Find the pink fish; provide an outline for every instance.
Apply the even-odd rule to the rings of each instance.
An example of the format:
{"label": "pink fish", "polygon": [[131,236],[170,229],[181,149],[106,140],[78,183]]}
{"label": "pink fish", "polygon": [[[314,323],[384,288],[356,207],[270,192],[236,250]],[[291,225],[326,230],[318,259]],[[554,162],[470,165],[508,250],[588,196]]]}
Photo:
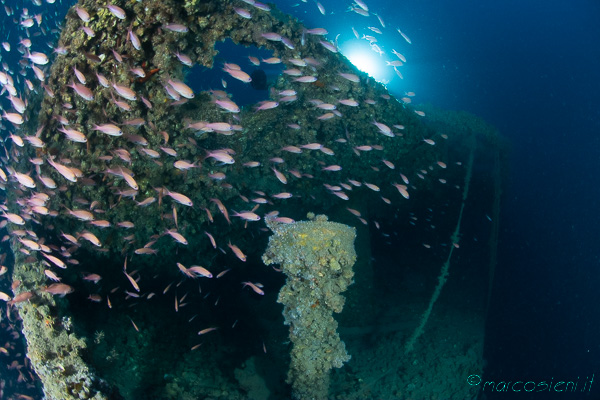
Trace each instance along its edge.
{"label": "pink fish", "polygon": [[105,220],[94,220],[96,221],[91,221],[90,224],[99,228],[106,228],[111,226],[111,224],[109,221]]}
{"label": "pink fish", "polygon": [[160,153],[152,149],[142,148],[138,148],[138,151],[140,151],[146,154],[147,155],[151,158],[158,158],[160,157]]}
{"label": "pink fish", "polygon": [[291,76],[298,77],[302,76],[302,71],[299,71],[301,70],[294,68],[296,69],[287,69],[282,72],[285,74]]}
{"label": "pink fish", "polygon": [[81,84],[80,84],[73,82],[71,84],[67,86],[72,88],[78,95],[84,99],[84,100],[89,101],[93,100],[94,98],[92,91],[88,88]]}
{"label": "pink fish", "polygon": [[31,250],[35,251],[39,251],[41,248],[41,246],[36,242],[32,240],[27,239],[23,239],[19,237],[18,239],[20,243]]}
{"label": "pink fish", "polygon": [[318,143],[311,143],[307,144],[298,146],[303,149],[314,150],[318,150],[322,148],[323,146],[322,144]]}
{"label": "pink fish", "polygon": [[365,182],[364,181],[365,186],[374,191],[380,191],[380,189],[377,185]]}
{"label": "pink fish", "polygon": [[269,12],[271,10],[269,6],[265,4],[261,3],[257,1],[253,1],[252,4],[254,7],[263,11]]}
{"label": "pink fish", "polygon": [[2,116],[5,120],[6,119],[14,124],[19,125],[23,124],[24,123],[24,119],[23,118],[20,114],[16,113],[8,113],[4,112]]}
{"label": "pink fish", "polygon": [[165,233],[170,235],[174,240],[184,245],[186,245],[189,243],[188,242],[183,235],[182,235],[175,230],[167,230]]}
{"label": "pink fish", "polygon": [[[31,208],[33,212],[42,215],[48,215],[50,214],[50,210],[49,212],[48,208],[41,206],[32,206],[32,208]],[[56,187],[55,185],[54,187]]]}
{"label": "pink fish", "polygon": [[213,173],[209,173],[208,175],[211,179],[218,180],[223,180],[227,177],[226,176],[223,172],[215,172]]}
{"label": "pink fish", "polygon": [[84,221],[91,221],[95,219],[94,215],[90,212],[85,210],[71,210],[67,208],[67,210],[69,214],[78,219]]}
{"label": "pink fish", "polygon": [[48,64],[49,60],[47,56],[43,53],[37,52],[32,52],[26,54],[25,58],[29,59],[32,63],[39,65],[44,65]]}
{"label": "pink fish", "polygon": [[215,198],[210,198],[211,202],[215,203],[217,206],[219,210],[224,216],[228,223],[231,224],[231,222],[229,218],[228,210],[227,209],[220,200]]}
{"label": "pink fish", "polygon": [[222,122],[217,122],[215,123],[200,123],[204,125],[200,128],[200,130],[205,131],[229,132],[233,130],[233,126],[231,124]]}
{"label": "pink fish", "polygon": [[232,156],[223,151],[218,151],[208,152],[207,150],[207,156],[206,154],[205,158],[213,158],[218,161],[222,162],[225,164],[233,164],[235,161]]}
{"label": "pink fish", "polygon": [[275,108],[279,105],[279,103],[274,101],[261,101],[256,109],[258,111],[267,110]]}
{"label": "pink fish", "polygon": [[12,300],[8,302],[8,305],[11,305],[27,301],[33,297],[33,293],[29,291],[28,291],[17,294]]}
{"label": "pink fish", "polygon": [[284,184],[287,184],[287,178],[279,171],[275,168],[272,168],[272,169],[275,174],[275,175],[280,182]]}
{"label": "pink fish", "polygon": [[382,161],[387,167],[391,169],[395,169],[395,165],[391,162],[387,160],[383,159],[385,160],[382,160]]}
{"label": "pink fish", "polygon": [[89,281],[94,283],[98,283],[102,278],[100,275],[91,273],[93,274],[88,274],[84,276],[83,275],[83,280]]}
{"label": "pink fish", "polygon": [[409,194],[407,190],[407,186],[396,183],[392,183],[392,184],[399,192],[405,199],[409,199]]}
{"label": "pink fish", "polygon": [[116,17],[122,20],[126,18],[126,16],[125,11],[121,8],[117,6],[112,4],[109,4],[105,7]]}
{"label": "pink fish", "polygon": [[188,268],[187,268],[182,264],[178,262],[176,264],[178,268],[182,273],[188,277],[194,278],[194,276],[193,274],[189,272]]}
{"label": "pink fish", "polygon": [[227,269],[223,271],[222,271],[218,274],[217,274],[216,278],[218,279],[225,275],[225,274],[231,270],[231,268]]}
{"label": "pink fish", "polygon": [[392,137],[396,136],[392,133],[390,128],[386,125],[376,121],[374,119],[372,123],[379,129],[380,133],[384,134],[386,136]]}
{"label": "pink fish", "polygon": [[188,32],[188,28],[184,25],[180,24],[172,23],[171,24],[163,25],[163,28],[170,31],[180,33],[184,33]]}
{"label": "pink fish", "polygon": [[281,149],[282,151],[286,151],[292,153],[298,154],[302,153],[302,149],[296,146],[286,146]]}
{"label": "pink fish", "polygon": [[214,100],[215,104],[227,111],[234,113],[239,113],[240,109],[238,105],[232,101],[228,100]]}
{"label": "pink fish", "polygon": [[359,82],[359,78],[357,75],[349,73],[341,73],[340,71],[339,75],[344,78],[353,82],[357,83]]}
{"label": "pink fish", "polygon": [[262,59],[262,62],[273,65],[273,64],[277,64],[281,63],[281,59],[277,57],[273,57],[266,59]]}
{"label": "pink fish", "polygon": [[338,101],[339,103],[344,105],[349,106],[355,107],[359,105],[359,104],[356,100],[350,99],[343,99]]}
{"label": "pink fish", "polygon": [[251,13],[248,10],[241,8],[234,7],[234,11],[241,17],[247,19],[251,19],[252,17]]}
{"label": "pink fish", "polygon": [[135,250],[134,253],[140,255],[154,255],[158,253],[158,250],[147,247],[143,247]]}
{"label": "pink fish", "polygon": [[341,191],[333,191],[331,193],[343,200],[349,200],[349,198],[347,194],[345,192]]}
{"label": "pink fish", "polygon": [[216,242],[214,238],[211,234],[206,231],[203,232],[206,234],[210,241],[213,247],[214,248],[216,249],[217,247]]}
{"label": "pink fish", "polygon": [[171,156],[176,157],[177,155],[177,151],[173,149],[168,147],[160,146],[160,149],[167,154]]}
{"label": "pink fish", "polygon": [[218,329],[218,327],[211,327],[199,331],[198,334],[199,335],[203,335],[210,332],[214,331]]}
{"label": "pink fish", "polygon": [[71,140],[71,141],[79,143],[83,143],[87,142],[87,139],[83,133],[74,129],[59,128],[58,130],[66,135],[67,139]]}
{"label": "pink fish", "polygon": [[43,251],[41,254],[55,265],[60,268],[64,269],[66,268],[66,264],[63,261],[56,257],[51,255],[45,254]]}
{"label": "pink fish", "polygon": [[251,76],[246,73],[240,70],[230,69],[225,68],[224,71],[234,78],[239,80],[245,83],[248,83],[252,81]]}
{"label": "pink fish", "polygon": [[287,89],[289,90],[284,90],[279,92],[278,95],[281,96],[292,96],[297,94],[297,92],[296,91],[292,89]]}
{"label": "pink fish", "polygon": [[18,225],[25,225],[25,220],[20,216],[16,214],[12,213],[4,213],[2,216],[12,223]]}
{"label": "pink fish", "polygon": [[350,208],[347,207],[346,209],[354,215],[358,217],[362,216],[361,215],[360,211]]}
{"label": "pink fish", "polygon": [[80,19],[84,22],[89,22],[90,20],[90,16],[86,9],[77,6],[76,5],[75,10]]}
{"label": "pink fish", "polygon": [[45,268],[44,273],[47,277],[55,282],[60,282],[61,278],[60,278],[53,272],[48,269],[46,269]]}
{"label": "pink fish", "polygon": [[273,220],[279,223],[288,224],[296,223],[295,222],[295,220],[291,219],[293,218],[285,217],[277,217]]}
{"label": "pink fish", "polygon": [[102,297],[100,295],[96,294],[90,294],[87,299],[94,302],[100,302],[102,301]]}
{"label": "pink fish", "polygon": [[124,133],[123,132],[119,127],[113,124],[109,124],[97,125],[93,124],[93,130],[102,132],[110,136],[120,136]]}
{"label": "pink fish", "polygon": [[239,217],[245,220],[250,221],[258,221],[261,219],[260,216],[250,211],[243,211],[239,213],[234,211],[233,217]]}
{"label": "pink fish", "polygon": [[261,36],[266,39],[272,41],[280,41],[282,40],[282,36],[280,34],[273,32],[268,32],[264,33],[261,33]]}
{"label": "pink fish", "polygon": [[60,283],[55,283],[43,289],[41,289],[45,292],[55,295],[59,295],[62,297],[74,291],[74,288],[66,284]]}
{"label": "pink fish", "polygon": [[130,72],[136,76],[141,78],[145,78],[146,77],[146,73],[144,72],[143,68],[140,67],[130,68]]}
{"label": "pink fish", "polygon": [[334,117],[334,113],[327,113],[322,115],[317,118],[319,120],[328,120]]}
{"label": "pink fish", "polygon": [[169,79],[168,84],[179,94],[184,97],[188,99],[190,99],[194,98],[194,94],[191,88],[184,83],[183,82]]}
{"label": "pink fish", "polygon": [[323,153],[329,155],[335,155],[335,153],[330,149],[325,147],[321,147],[319,150]]}
{"label": "pink fish", "polygon": [[295,82],[304,83],[310,83],[315,82],[317,81],[317,77],[313,76],[303,76],[295,78],[294,79]]}
{"label": "pink fish", "polygon": [[118,52],[113,49],[112,50],[113,56],[118,63],[122,63],[123,62],[123,58]]}
{"label": "pink fish", "polygon": [[75,74],[75,75],[81,84],[85,85],[87,80],[86,79],[84,74],[75,67],[73,67],[73,71]]}
{"label": "pink fish", "polygon": [[207,278],[211,278],[213,277],[212,273],[205,268],[200,266],[195,266],[195,265],[188,268],[188,272],[189,271],[193,273],[197,275],[193,276],[193,277],[202,276]]}
{"label": "pink fish", "polygon": [[31,146],[38,148],[43,148],[45,147],[45,143],[39,138],[34,136],[25,136],[24,139],[28,141]]}
{"label": "pink fish", "polygon": [[36,186],[35,182],[33,180],[29,175],[21,173],[14,171],[13,175],[22,186],[30,188],[35,188]]}
{"label": "pink fish", "polygon": [[130,26],[128,29],[128,36],[133,46],[136,50],[140,50],[141,48],[141,43],[137,35],[132,31],[132,27]]}
{"label": "pink fish", "polygon": [[373,147],[369,145],[362,145],[360,146],[353,147],[357,150],[362,151],[369,151],[373,150]]}
{"label": "pink fish", "polygon": [[97,78],[100,85],[106,88],[107,88],[111,85],[110,84],[108,80],[104,75],[97,73],[96,74]]}
{"label": "pink fish", "polygon": [[308,34],[315,35],[327,35],[328,33],[328,31],[326,29],[322,28],[315,28],[306,30],[307,35]]}
{"label": "pink fish", "polygon": [[256,293],[260,295],[264,295],[264,291],[257,286],[258,285],[251,282],[247,281],[249,282],[243,282],[241,283],[245,286],[244,287],[248,286]]}
{"label": "pink fish", "polygon": [[128,87],[114,83],[112,85],[113,89],[114,88],[118,95],[126,99],[131,101],[135,101],[137,98],[135,92]]}
{"label": "pink fish", "polygon": [[180,170],[186,170],[197,167],[196,162],[192,163],[189,162],[184,160],[179,160],[175,162],[174,163],[174,167]]}
{"label": "pink fish", "polygon": [[137,292],[140,292],[140,288],[137,282],[133,278],[133,277],[124,270],[123,271],[124,273],[130,282],[131,284]]}
{"label": "pink fish", "polygon": [[84,232],[80,234],[80,236],[87,240],[97,247],[101,247],[101,243],[100,241],[93,233],[89,232]]}
{"label": "pink fish", "polygon": [[233,252],[236,256],[237,258],[244,262],[247,260],[246,255],[235,245],[231,244],[231,242],[229,242],[228,246]]}
{"label": "pink fish", "polygon": [[88,27],[84,26],[80,28],[89,38],[95,37],[95,31]]}
{"label": "pink fish", "polygon": [[292,169],[288,171],[290,173],[295,177],[299,179],[303,178],[302,177],[302,175],[298,170],[294,169]]}
{"label": "pink fish", "polygon": [[287,192],[282,192],[277,194],[271,195],[271,197],[279,199],[288,199],[292,197],[292,194]]}
{"label": "pink fish", "polygon": [[[140,331],[138,327],[132,319],[130,317],[130,320],[135,330],[138,332]],[[109,308],[111,308],[113,307],[109,305]]]}

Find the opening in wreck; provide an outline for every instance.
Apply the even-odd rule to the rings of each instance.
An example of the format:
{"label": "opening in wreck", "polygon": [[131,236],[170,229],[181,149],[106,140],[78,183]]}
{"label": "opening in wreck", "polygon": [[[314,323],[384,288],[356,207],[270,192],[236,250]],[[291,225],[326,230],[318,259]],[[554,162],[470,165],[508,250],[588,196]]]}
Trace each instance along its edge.
{"label": "opening in wreck", "polygon": [[[255,46],[246,46],[235,44],[230,38],[216,44],[215,48],[218,52],[213,61],[213,67],[209,68],[196,64],[185,73],[186,81],[195,92],[217,90],[224,90],[230,95],[232,100],[241,107],[249,107],[266,100],[270,100],[270,91],[284,71],[284,63],[268,63],[274,58],[273,51]],[[248,85],[233,78],[223,71],[225,63],[238,65],[251,76],[252,80]]]}

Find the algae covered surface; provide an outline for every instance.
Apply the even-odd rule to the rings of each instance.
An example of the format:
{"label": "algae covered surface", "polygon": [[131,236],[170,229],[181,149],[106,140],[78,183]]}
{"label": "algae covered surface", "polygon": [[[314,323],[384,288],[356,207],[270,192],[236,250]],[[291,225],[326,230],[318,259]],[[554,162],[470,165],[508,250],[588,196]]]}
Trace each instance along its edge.
{"label": "algae covered surface", "polygon": [[283,313],[286,325],[290,325],[290,339],[293,344],[288,380],[292,385],[294,398],[299,399],[309,398],[320,399],[328,399],[329,369],[339,368],[350,359],[337,332],[337,323],[333,317],[333,313],[341,313],[344,303],[344,298],[340,293],[345,291],[352,280],[354,274],[352,270],[356,257],[353,245],[356,234],[353,228],[336,223],[328,222],[326,216],[313,216],[314,221],[304,221],[291,224],[279,224],[267,221],[274,234],[271,239],[262,260],[268,265],[274,263],[281,264],[282,271],[287,277],[286,284],[279,293],[278,302],[284,305]]}

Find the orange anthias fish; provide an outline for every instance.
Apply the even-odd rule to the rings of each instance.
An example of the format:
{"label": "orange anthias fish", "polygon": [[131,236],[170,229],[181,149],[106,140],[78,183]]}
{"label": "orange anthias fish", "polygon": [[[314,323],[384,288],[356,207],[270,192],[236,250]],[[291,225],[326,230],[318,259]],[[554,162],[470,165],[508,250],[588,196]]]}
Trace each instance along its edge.
{"label": "orange anthias fish", "polygon": [[65,295],[73,292],[74,288],[71,286],[66,284],[60,283],[55,283],[41,290],[54,295],[66,296]]}
{"label": "orange anthias fish", "polygon": [[240,250],[238,246],[231,244],[231,241],[228,245],[228,246],[233,252],[236,256],[237,258],[244,262],[247,260],[246,255]]}

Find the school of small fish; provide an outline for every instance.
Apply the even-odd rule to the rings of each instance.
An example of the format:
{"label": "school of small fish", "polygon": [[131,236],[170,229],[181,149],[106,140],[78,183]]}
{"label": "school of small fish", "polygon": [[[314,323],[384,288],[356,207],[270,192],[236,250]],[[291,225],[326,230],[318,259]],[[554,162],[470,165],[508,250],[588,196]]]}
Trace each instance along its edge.
{"label": "school of small fish", "polygon": [[[451,166],[440,147],[447,135],[428,130],[429,138],[413,133],[425,113],[410,107],[415,92],[407,92],[398,100],[342,58],[335,35],[322,28],[304,28],[297,20],[285,25],[271,16],[270,6],[253,0],[235,0],[213,3],[212,13],[234,19],[239,26],[228,34],[237,42],[253,43],[274,53],[271,59],[250,55],[246,65],[214,61],[214,49],[198,47],[200,38],[219,42],[223,33],[215,30],[209,38],[179,12],[167,13],[158,1],[80,2],[69,9],[64,22],[58,23],[48,8],[56,0],[30,0],[18,6],[3,0],[6,18],[13,22],[19,34],[2,38],[1,111],[0,188],[5,191],[1,227],[9,230],[3,241],[19,244],[19,256],[26,263],[40,262],[46,285],[35,287],[13,281],[11,292],[0,285],[0,302],[9,316],[11,307],[43,295],[65,296],[84,291],[86,300],[111,310],[117,302],[147,300],[168,296],[176,313],[192,301],[188,284],[216,303],[228,293],[202,293],[206,281],[236,279],[239,293],[258,298],[274,290],[256,281],[243,264],[258,263],[261,250],[252,240],[266,231],[262,221],[266,216],[287,224],[318,207],[347,211],[357,224],[381,226],[370,217],[377,203],[391,211],[405,210],[421,180],[424,186],[447,183]],[[396,35],[399,49],[412,43],[405,31],[391,29],[362,0],[347,1],[348,12],[365,18],[365,28],[343,33],[368,42],[376,57],[386,56],[386,63],[402,79],[400,68],[409,61],[399,52],[378,44],[378,35]],[[281,77],[266,100],[250,106],[237,104],[226,85],[252,83],[251,69],[272,64],[285,66]],[[184,73],[195,65],[212,66],[222,72],[222,86],[196,93]],[[168,280],[162,293],[145,289],[156,279],[143,270],[160,259]],[[225,329],[199,317],[197,335],[207,339]],[[121,265],[118,272],[85,261],[88,254],[110,258],[111,263]],[[147,22],[141,17],[142,7],[161,16],[163,22]],[[143,331],[145,324],[132,316],[130,330]],[[318,13],[328,16],[327,8],[315,1]],[[0,351],[12,353],[16,345],[6,344]],[[8,277],[7,268],[2,266],[0,282]],[[18,378],[27,383],[34,379],[23,374]],[[77,280],[69,271],[77,267]]]}

